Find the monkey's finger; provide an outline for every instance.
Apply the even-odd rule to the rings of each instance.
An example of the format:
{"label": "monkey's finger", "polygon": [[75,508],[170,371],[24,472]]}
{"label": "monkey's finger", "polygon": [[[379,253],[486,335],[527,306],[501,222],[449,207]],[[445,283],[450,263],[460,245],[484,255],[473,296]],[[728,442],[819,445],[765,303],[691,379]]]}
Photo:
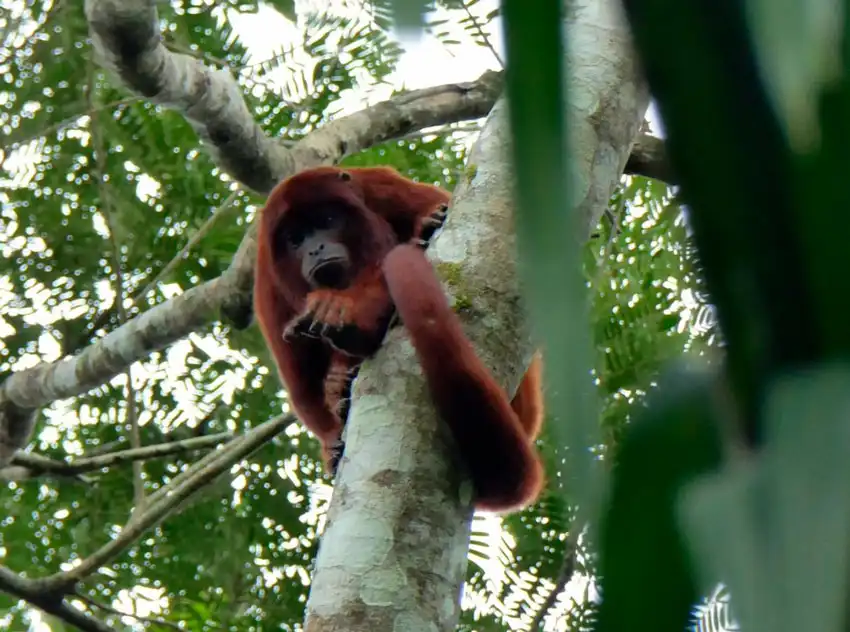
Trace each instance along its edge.
{"label": "monkey's finger", "polygon": [[321,337],[331,341],[332,343],[333,337],[333,333],[337,328],[333,326],[326,322],[321,322],[321,328],[320,333]]}
{"label": "monkey's finger", "polygon": [[329,326],[333,328],[340,328],[345,322],[345,318],[348,310],[346,302],[339,300],[330,301],[323,305],[323,308],[319,315],[320,319]]}
{"label": "monkey's finger", "polygon": [[322,296],[320,297],[316,297],[309,302],[305,311],[313,321],[326,321],[327,317],[328,309],[334,302],[332,298],[327,296]]}
{"label": "monkey's finger", "polygon": [[350,398],[341,398],[337,405],[337,414],[344,424],[347,420],[348,416],[350,410],[351,400]]}
{"label": "monkey's finger", "polygon": [[339,302],[335,307],[335,311],[334,318],[333,322],[336,326],[341,327],[348,322],[349,312],[350,311],[348,307],[345,303]]}
{"label": "monkey's finger", "polygon": [[300,321],[295,321],[286,327],[282,335],[283,339],[288,341],[298,337],[303,334],[299,329]]}
{"label": "monkey's finger", "polygon": [[337,472],[339,464],[344,453],[345,443],[341,440],[339,440],[327,449],[327,459],[329,472],[331,476],[335,476]]}
{"label": "monkey's finger", "polygon": [[428,219],[433,223],[441,225],[444,223],[447,218],[448,212],[448,205],[442,205],[434,212],[430,215]]}
{"label": "monkey's finger", "polygon": [[439,227],[443,225],[447,217],[447,213],[444,211],[437,211],[424,219],[423,223],[429,226],[435,227]]}
{"label": "monkey's finger", "polygon": [[323,337],[324,333],[324,323],[318,318],[313,318],[310,322],[307,331],[308,335],[315,337]]}
{"label": "monkey's finger", "polygon": [[299,317],[299,319],[290,326],[294,333],[300,336],[307,337],[317,337],[317,334],[314,333],[311,328],[314,321],[312,314],[307,313]]}

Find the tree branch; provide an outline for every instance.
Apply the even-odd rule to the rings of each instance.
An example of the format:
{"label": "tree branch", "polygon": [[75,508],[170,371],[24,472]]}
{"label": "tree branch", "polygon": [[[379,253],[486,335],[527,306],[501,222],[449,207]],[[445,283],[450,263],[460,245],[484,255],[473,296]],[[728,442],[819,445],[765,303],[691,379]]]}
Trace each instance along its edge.
{"label": "tree branch", "polygon": [[64,596],[53,593],[45,593],[39,580],[33,580],[22,577],[5,567],[0,566],[0,590],[10,594],[31,604],[48,614],[54,616],[84,632],[117,632],[115,629],[65,602]]}
{"label": "tree branch", "polygon": [[170,52],[163,44],[154,0],[85,0],[85,12],[90,28],[93,48],[103,66],[112,71],[128,88],[153,102],[175,109],[182,113],[212,154],[216,162],[237,180],[258,192],[268,192],[284,173],[292,171],[292,159],[278,142],[266,136],[246,106],[241,90],[228,71],[208,67],[192,56]]}
{"label": "tree branch", "polygon": [[658,180],[672,185],[678,182],[673,173],[668,161],[663,140],[648,134],[641,134],[636,140],[626,164],[625,173],[631,175],[639,175]]}
{"label": "tree branch", "polygon": [[[219,433],[213,435],[198,437],[117,451],[104,454],[76,459],[69,462],[59,461],[38,455],[20,452],[15,455],[10,466],[0,470],[0,480],[20,480],[32,478],[44,474],[71,477],[81,474],[131,462],[143,461],[165,457],[189,451],[210,448],[233,438],[232,433]],[[11,473],[20,471],[16,477]]]}

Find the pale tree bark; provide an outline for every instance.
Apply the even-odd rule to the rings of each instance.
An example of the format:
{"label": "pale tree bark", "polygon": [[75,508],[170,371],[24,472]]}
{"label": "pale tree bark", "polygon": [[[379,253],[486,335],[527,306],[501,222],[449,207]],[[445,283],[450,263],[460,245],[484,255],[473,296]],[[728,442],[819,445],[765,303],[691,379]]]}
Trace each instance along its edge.
{"label": "pale tree bark", "polygon": [[[460,588],[465,574],[471,510],[471,487],[463,475],[446,429],[437,419],[412,348],[402,327],[391,332],[378,356],[364,365],[354,386],[354,398],[346,431],[346,445],[314,572],[305,625],[309,632],[337,630],[360,631],[403,629],[407,632],[451,630],[458,624]],[[465,308],[459,313],[478,354],[507,392],[514,392],[534,350],[527,326],[518,282],[513,227],[513,172],[509,158],[509,134],[505,103],[499,100],[489,116],[453,198],[447,225],[427,252],[442,276],[447,294]],[[615,0],[573,0],[567,23],[571,77],[567,117],[572,136],[572,155],[582,188],[576,208],[585,232],[595,226],[619,180],[648,105],[648,92],[639,71],[619,3]]]}

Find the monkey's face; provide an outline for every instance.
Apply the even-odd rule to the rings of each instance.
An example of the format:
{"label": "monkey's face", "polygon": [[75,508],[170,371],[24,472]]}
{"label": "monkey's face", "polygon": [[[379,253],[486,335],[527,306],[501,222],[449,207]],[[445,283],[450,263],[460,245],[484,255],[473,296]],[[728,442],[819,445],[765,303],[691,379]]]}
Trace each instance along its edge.
{"label": "monkey's face", "polygon": [[313,208],[282,223],[277,236],[277,245],[285,250],[286,254],[299,262],[302,276],[312,288],[324,288],[343,289],[349,285],[353,277],[352,253],[346,243],[347,224],[346,213],[332,205]]}

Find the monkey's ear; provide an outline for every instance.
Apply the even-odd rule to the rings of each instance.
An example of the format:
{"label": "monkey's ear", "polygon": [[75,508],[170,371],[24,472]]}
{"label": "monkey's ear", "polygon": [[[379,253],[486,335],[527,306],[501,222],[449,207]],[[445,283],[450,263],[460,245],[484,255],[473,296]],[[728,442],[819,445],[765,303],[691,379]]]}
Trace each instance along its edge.
{"label": "monkey's ear", "polygon": [[349,181],[353,178],[352,177],[350,173],[345,171],[340,171],[338,175],[339,179],[343,181]]}

